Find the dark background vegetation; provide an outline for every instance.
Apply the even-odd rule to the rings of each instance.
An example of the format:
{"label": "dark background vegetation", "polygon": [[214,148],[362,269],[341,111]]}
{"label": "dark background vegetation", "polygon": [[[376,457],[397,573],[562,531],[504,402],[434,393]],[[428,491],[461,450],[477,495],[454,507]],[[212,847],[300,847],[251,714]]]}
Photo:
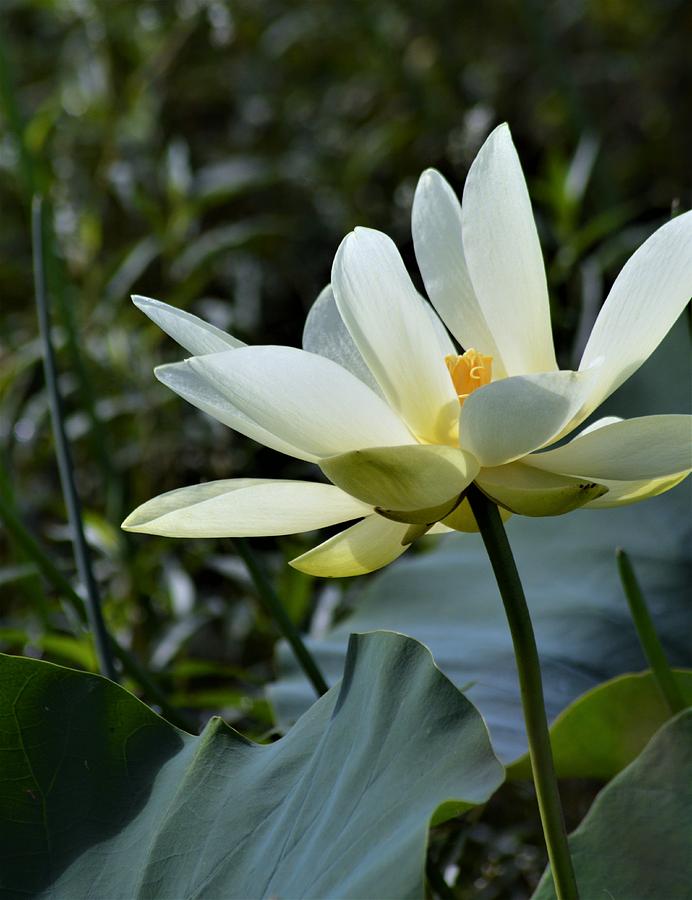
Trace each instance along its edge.
{"label": "dark background vegetation", "polygon": [[[55,336],[79,486],[109,627],[139,656],[173,700],[203,719],[216,710],[257,738],[272,728],[261,685],[271,677],[274,628],[259,609],[251,582],[230,541],[181,542],[121,534],[118,523],[136,505],[165,490],[207,479],[245,475],[310,477],[307,466],[251,444],[184,404],[153,380],[152,366],[184,355],[128,302],[131,291],[153,296],[201,315],[249,342],[299,344],[305,313],[327,278],[340,238],[357,223],[381,228],[394,236],[414,271],[408,218],[417,177],[424,168],[436,165],[460,191],[468,165],[492,126],[509,121],[530,183],[549,273],[556,337],[562,362],[567,363],[625,257],[678,206],[690,207],[692,5],[681,0],[492,0],[488,3],[286,0],[3,0],[0,16],[0,433],[3,494],[69,579],[75,571],[54,458],[33,301],[29,212],[32,193],[42,192],[52,205],[56,256],[49,275],[57,328]],[[0,650],[94,668],[90,642],[6,533],[0,536]],[[480,860],[469,897],[523,896],[521,867],[536,872],[536,822],[506,825],[507,811],[527,804],[516,795],[486,824],[469,826],[461,836]],[[336,608],[345,585],[319,585],[285,567],[285,560],[316,541],[314,535],[254,542],[296,620],[305,626]],[[438,860],[460,853],[459,830],[437,836]]]}

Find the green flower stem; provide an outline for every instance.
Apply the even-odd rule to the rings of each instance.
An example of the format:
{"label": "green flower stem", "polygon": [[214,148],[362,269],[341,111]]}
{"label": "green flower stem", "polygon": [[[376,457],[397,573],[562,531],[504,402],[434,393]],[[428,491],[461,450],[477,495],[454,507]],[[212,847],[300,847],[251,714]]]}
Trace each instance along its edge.
{"label": "green flower stem", "polygon": [[539,659],[532,624],[523,589],[509,543],[497,507],[474,484],[467,491],[467,496],[484,542],[503,602],[512,638],[518,672],[533,775],[542,825],[554,883],[558,900],[578,900],[578,891],[569,850],[553,760],[544,701]]}
{"label": "green flower stem", "polygon": [[267,611],[278,627],[282,635],[290,645],[298,662],[319,696],[328,692],[328,686],[314,658],[304,643],[297,628],[286,611],[281,601],[259,563],[249,544],[243,539],[235,539],[234,544],[246,566],[261,600]]}
{"label": "green flower stem", "polygon": [[642,648],[650,666],[659,689],[673,716],[687,707],[667,660],[641,589],[628,556],[622,548],[617,548],[616,555],[618,569],[624,591]]}
{"label": "green flower stem", "polygon": [[32,233],[34,260],[34,279],[37,309],[42,343],[44,368],[59,472],[72,535],[75,559],[81,582],[85,587],[87,598],[86,610],[95,645],[99,666],[102,674],[114,681],[118,678],[108,634],[102,614],[98,587],[94,576],[83,528],[80,502],[77,494],[70,449],[65,429],[63,408],[58,386],[57,371],[51,337],[50,315],[45,280],[44,241],[44,228],[41,198],[36,197],[32,205]]}

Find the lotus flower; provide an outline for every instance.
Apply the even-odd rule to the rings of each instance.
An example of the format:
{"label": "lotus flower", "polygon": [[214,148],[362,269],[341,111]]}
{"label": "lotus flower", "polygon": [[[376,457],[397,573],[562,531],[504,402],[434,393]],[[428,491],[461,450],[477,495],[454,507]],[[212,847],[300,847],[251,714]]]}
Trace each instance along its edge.
{"label": "lotus flower", "polygon": [[194,356],[182,362],[157,368],[156,377],[182,397],[230,427],[276,451],[316,464],[331,483],[236,478],[181,488],[147,502],[130,515],[122,526],[128,530],[183,537],[283,535],[359,520],[290,563],[299,570],[321,576],[349,576],[372,571],[394,560],[418,537],[428,531],[477,530],[464,491],[472,481],[508,515],[559,515],[582,506],[600,508],[627,504],[669,490],[692,470],[691,419],[689,415],[661,415],[624,420],[603,417],[562,444],[653,352],[683,310],[692,292],[692,212],[681,215],[657,230],[626,263],[601,310],[576,371],[558,369],[552,338],[546,276],[526,183],[506,124],[491,133],[469,170],[461,205],[440,173],[428,169],[419,180],[413,208],[413,235],[417,259],[432,306],[417,293],[393,242],[381,232],[359,227],[342,241],[333,264],[331,285],[318,297],[306,320],[302,350],[278,346],[248,346],[197,318],[157,301],[136,296],[135,303]]}

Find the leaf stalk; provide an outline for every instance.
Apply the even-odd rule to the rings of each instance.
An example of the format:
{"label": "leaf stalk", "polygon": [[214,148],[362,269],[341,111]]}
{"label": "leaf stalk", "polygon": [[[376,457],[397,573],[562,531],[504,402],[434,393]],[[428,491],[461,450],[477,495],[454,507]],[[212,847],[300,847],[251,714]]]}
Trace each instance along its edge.
{"label": "leaf stalk", "polygon": [[50,313],[45,278],[43,199],[37,196],[32,203],[32,240],[33,244],[35,296],[42,344],[44,369],[58,466],[73,542],[74,555],[80,579],[86,591],[86,611],[94,642],[101,673],[114,681],[118,680],[111,644],[102,613],[100,596],[93,570],[83,527],[81,507],[75,484],[73,464],[65,427],[64,414],[58,383],[57,369],[51,337]]}
{"label": "leaf stalk", "polygon": [[620,547],[616,551],[616,560],[622,585],[644,654],[650,666],[657,686],[673,716],[687,707],[668,662],[656,630],[644,596],[627,553]]}
{"label": "leaf stalk", "polygon": [[237,539],[233,542],[247,568],[259,596],[265,608],[278,627],[282,635],[290,645],[296,658],[304,673],[313,686],[318,696],[325,694],[329,688],[314,658],[303,641],[301,635],[285,609],[283,604],[263,570],[249,544],[243,539]]}

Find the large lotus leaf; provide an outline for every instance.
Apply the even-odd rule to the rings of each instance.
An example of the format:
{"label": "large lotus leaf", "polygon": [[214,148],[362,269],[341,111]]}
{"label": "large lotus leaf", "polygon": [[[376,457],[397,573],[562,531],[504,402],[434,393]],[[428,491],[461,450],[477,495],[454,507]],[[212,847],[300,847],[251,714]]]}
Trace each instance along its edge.
{"label": "large lotus leaf", "polygon": [[[598,898],[617,900],[691,900],[692,889],[692,710],[687,710],[666,724],[653,738],[640,756],[603,789],[584,820],[569,840],[581,897],[587,900]],[[546,872],[532,900],[549,900],[555,896],[552,880]]]}
{"label": "large lotus leaf", "polygon": [[[551,729],[551,740],[556,769],[559,777],[572,778],[584,777],[609,780],[637,757],[650,739],[671,716],[670,710],[661,693],[651,672],[620,676],[596,687],[575,701],[558,716]],[[682,700],[692,707],[692,670],[677,670],[674,674]],[[513,778],[530,778],[530,764],[528,756],[524,756],[509,769],[508,775]]]}
{"label": "large lotus leaf", "polygon": [[484,722],[469,701],[438,671],[425,647],[407,637],[389,633],[355,635],[349,645],[343,682],[316,702],[285,737],[270,745],[256,745],[216,718],[198,738],[188,735],[165,722],[125,690],[100,677],[29,659],[0,656],[0,894],[9,897],[39,895],[68,900],[214,897],[235,898],[276,897],[405,898],[422,896],[427,829],[434,812],[439,820],[470,804],[483,803],[501,783],[505,773],[492,752]]}
{"label": "large lotus leaf", "polygon": [[[686,599],[692,575],[690,560],[690,479],[669,493],[633,506],[601,510],[580,510],[555,518],[513,517],[506,525],[532,612],[543,669],[548,716],[553,720],[568,704],[604,680],[647,667],[619,583],[614,551],[619,545],[629,551],[672,665],[692,666],[692,648],[687,636],[692,628],[692,616]],[[477,535],[451,535],[441,540],[441,546],[426,555],[405,557],[372,580],[364,591],[354,594],[355,612],[325,637],[309,643],[327,677],[332,681],[340,677],[349,632],[389,628],[412,636],[428,645],[438,665],[472,700],[487,720],[496,752],[505,763],[516,760],[527,750],[513,652],[501,602],[482,544]],[[599,415],[627,416],[686,411],[690,406],[690,348],[688,324],[683,316],[653,357],[599,411]],[[285,726],[310,705],[313,693],[284,646],[279,648],[280,679],[269,691],[280,723]]]}
{"label": "large lotus leaf", "polygon": [[[687,498],[683,487],[635,509],[579,511],[558,521],[549,519],[511,519],[508,528],[533,617],[544,678],[547,710],[551,720],[579,696],[604,681],[624,673],[644,669],[646,665],[618,578],[613,547],[619,544],[629,549],[671,662],[679,667],[692,665],[692,650],[688,637],[692,625],[687,590],[692,574],[684,546],[689,523]],[[355,612],[323,638],[309,644],[328,680],[339,679],[350,631],[390,629],[410,635],[428,645],[438,665],[473,701],[487,721],[496,752],[504,762],[514,761],[527,750],[513,651],[502,604],[480,541],[473,535],[448,536],[438,550],[401,562],[373,580],[359,598]],[[283,677],[269,689],[279,720],[288,724],[312,703],[312,691],[285,648],[280,648],[279,661]]]}

